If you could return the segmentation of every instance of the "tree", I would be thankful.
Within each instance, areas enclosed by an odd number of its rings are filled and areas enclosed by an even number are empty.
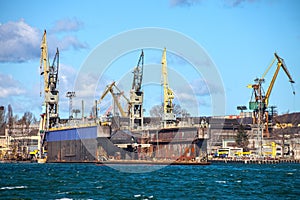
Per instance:
[[[191,115],[186,111],[187,110],[180,108],[182,107],[178,104],[174,104],[173,111],[174,114],[178,117],[187,117]],[[163,115],[163,105],[157,105],[153,106],[150,110],[150,116],[153,117],[162,117]]]
[[[11,134],[11,131],[13,127],[14,121],[12,106],[9,104],[8,107],[6,119],[6,121],[8,125],[9,134]]]
[[[3,125],[1,124],[5,123],[5,113],[4,106],[0,106],[0,124]]]
[[[5,135],[5,113],[4,106],[0,106],[0,135]]]
[[[238,147],[243,148],[243,151],[248,151],[249,140],[247,132],[244,130],[244,126],[243,125],[239,125],[238,130],[238,132],[236,136],[235,141]]]
[[[27,111],[27,113],[26,111],[20,120],[20,122],[22,125],[26,125],[26,128],[29,128],[30,125],[33,121],[33,115],[32,113]]]
[[[150,110],[150,116],[153,117],[162,117],[163,113],[163,106],[161,105],[157,105],[153,106]]]
[[[189,117],[190,115],[187,111],[186,109],[180,108],[182,107],[178,104],[174,104],[174,106],[173,113],[178,117]]]

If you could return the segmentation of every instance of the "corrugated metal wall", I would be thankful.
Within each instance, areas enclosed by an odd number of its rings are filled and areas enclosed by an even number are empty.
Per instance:
[[[72,129],[51,131],[46,133],[46,139],[48,147],[48,162],[58,162],[62,161],[65,162],[74,162],[93,161],[95,160],[97,147],[97,129],[96,125],[91,127],[77,128]]]

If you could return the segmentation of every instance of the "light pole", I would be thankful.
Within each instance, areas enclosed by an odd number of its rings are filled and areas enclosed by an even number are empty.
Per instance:
[[[247,107],[245,106],[237,106],[237,110],[241,110],[240,111],[242,114],[244,110],[247,110]],[[243,114],[241,121],[241,125],[242,124],[244,116]]]
[[[68,92],[66,93],[66,97],[69,98],[69,119],[71,119],[72,107],[72,98],[76,96],[74,91],[70,92]]]

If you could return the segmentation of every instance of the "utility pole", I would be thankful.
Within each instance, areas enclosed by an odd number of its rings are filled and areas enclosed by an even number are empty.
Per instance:
[[[259,147],[258,145],[259,151],[259,156],[262,156],[263,154],[262,150],[263,136],[263,122],[264,104],[262,102],[262,95],[261,80],[259,83],[259,96],[260,100],[258,106],[258,114],[259,112],[258,117],[259,115],[258,120],[258,137],[259,141],[258,143]]]
[[[77,97],[76,96],[74,91],[70,92],[68,92],[66,93],[66,97],[69,98],[69,119],[71,119],[72,107],[72,101],[73,97]]]

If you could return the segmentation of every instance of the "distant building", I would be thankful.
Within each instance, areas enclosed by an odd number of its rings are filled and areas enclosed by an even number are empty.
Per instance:
[[[0,136],[0,159],[4,159],[4,155],[10,155],[9,159],[10,158],[16,159],[21,157],[23,159],[27,158],[29,156],[30,152],[39,149],[40,141],[39,130],[39,126],[38,124],[34,124],[27,126],[23,124],[14,124],[11,128],[7,125],[5,126],[4,131],[5,134]]]

